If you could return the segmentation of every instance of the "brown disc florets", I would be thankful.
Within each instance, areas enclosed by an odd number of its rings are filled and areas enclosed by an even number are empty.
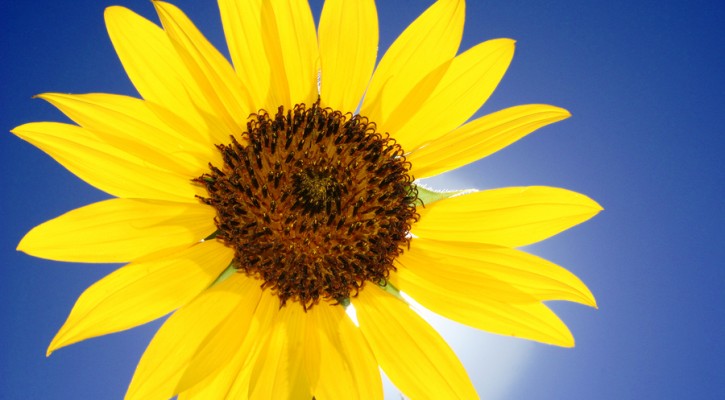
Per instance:
[[[386,134],[377,133],[374,125],[364,117],[321,108],[318,101],[308,109],[303,103],[285,111],[281,106],[274,117],[262,111],[249,117],[246,130],[239,139],[231,136],[231,143],[218,145],[224,160],[224,166],[210,166],[211,171],[194,180],[206,187],[208,194],[202,201],[216,209],[217,238],[235,251],[233,264],[236,269],[264,281],[263,287],[273,290],[284,304],[289,300],[297,301],[306,309],[318,303],[320,299],[341,301],[357,294],[367,281],[377,284],[385,282],[394,266],[393,261],[408,243],[411,224],[416,220],[417,192],[401,147]]]

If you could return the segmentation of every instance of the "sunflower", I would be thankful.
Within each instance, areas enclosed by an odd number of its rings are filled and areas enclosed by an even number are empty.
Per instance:
[[[218,0],[233,66],[212,46],[181,10],[170,4],[154,0],[162,28],[121,6],[108,7],[104,16],[113,46],[141,98],[99,93],[76,95],[49,93],[40,95],[76,123],[38,122],[18,126],[11,132],[40,148],[77,176],[114,197],[76,209],[31,229],[17,248],[33,256],[62,261],[98,263],[128,263],[85,290],[48,348],[48,353],[74,342],[135,327],[170,313],[142,356],[126,394],[129,399],[205,398],[382,399],[380,367],[406,396],[417,399],[477,398],[466,372],[447,344],[411,307],[406,297],[447,318],[487,331],[562,346],[574,346],[572,334],[543,301],[564,300],[595,306],[595,300],[582,281],[561,267],[514,248],[540,241],[586,220],[602,209],[585,195],[550,187],[517,187],[480,191],[435,192],[418,181],[484,158],[544,125],[569,117],[565,109],[539,104],[516,106],[468,121],[493,92],[513,57],[514,41],[507,39],[488,40],[457,55],[464,23],[464,0],[438,0],[399,35],[376,66],[378,26],[374,0],[326,0],[317,29],[306,0]],[[356,320],[345,312],[355,309]]]

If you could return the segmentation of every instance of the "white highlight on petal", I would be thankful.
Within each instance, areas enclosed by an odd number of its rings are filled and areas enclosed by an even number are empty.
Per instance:
[[[357,318],[357,314],[354,306],[351,302],[346,308],[346,313],[355,325],[355,326],[359,327],[359,323]]]
[[[510,398],[509,392],[517,382],[521,382],[521,376],[526,373],[532,351],[537,344],[533,342],[509,337],[501,336],[474,329],[447,319],[426,309],[405,293],[400,291],[402,297],[409,302],[410,306],[444,338],[464,365],[481,399],[494,400],[502,400]],[[385,398],[395,399],[400,398],[405,399],[389,380],[384,376],[383,382],[385,393]]]

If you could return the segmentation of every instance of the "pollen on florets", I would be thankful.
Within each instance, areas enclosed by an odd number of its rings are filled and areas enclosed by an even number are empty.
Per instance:
[[[281,106],[273,117],[264,111],[251,115],[245,132],[239,137],[231,136],[229,144],[217,145],[223,156],[224,166],[209,165],[211,171],[194,180],[207,188],[208,196],[200,199],[216,209],[217,239],[234,250],[233,266],[239,271],[262,280],[264,288],[272,289],[284,305],[288,300],[299,302],[306,310],[322,300],[334,302],[354,296],[369,282],[376,284],[387,280],[395,260],[408,244],[411,225],[418,217],[416,211],[417,191],[402,149],[389,135],[377,133],[375,125],[363,117],[320,107],[319,101],[310,107],[300,104],[287,111]]]

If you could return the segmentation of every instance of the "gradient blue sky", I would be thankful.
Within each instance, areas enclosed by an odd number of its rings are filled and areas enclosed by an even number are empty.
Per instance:
[[[570,109],[574,117],[543,129],[499,153],[438,180],[438,186],[487,188],[524,185],[560,186],[585,193],[599,201],[607,210],[590,222],[527,249],[569,268],[588,284],[598,299],[600,310],[562,302],[551,305],[569,325],[578,341],[575,349],[564,349],[495,336],[436,318],[434,322],[461,357],[481,395],[493,399],[725,399],[724,297],[725,153],[725,3],[718,1],[486,1],[469,1],[462,50],[489,38],[506,37],[517,39],[517,51],[509,71],[481,114],[521,103],[550,103]],[[137,361],[159,323],[74,345],[45,358],[46,347],[83,289],[112,270],[115,266],[60,263],[33,258],[15,251],[16,242],[33,226],[69,210],[107,197],[73,176],[46,155],[6,131],[27,121],[64,120],[51,106],[30,97],[44,91],[135,93],[114,53],[103,24],[103,8],[120,3],[156,21],[149,0],[111,2],[94,0],[66,2],[38,0],[0,3],[0,123],[1,197],[0,269],[0,399],[121,399]],[[383,50],[431,1],[378,1]],[[184,9],[218,47],[225,49],[215,1],[181,0],[174,2]]]

